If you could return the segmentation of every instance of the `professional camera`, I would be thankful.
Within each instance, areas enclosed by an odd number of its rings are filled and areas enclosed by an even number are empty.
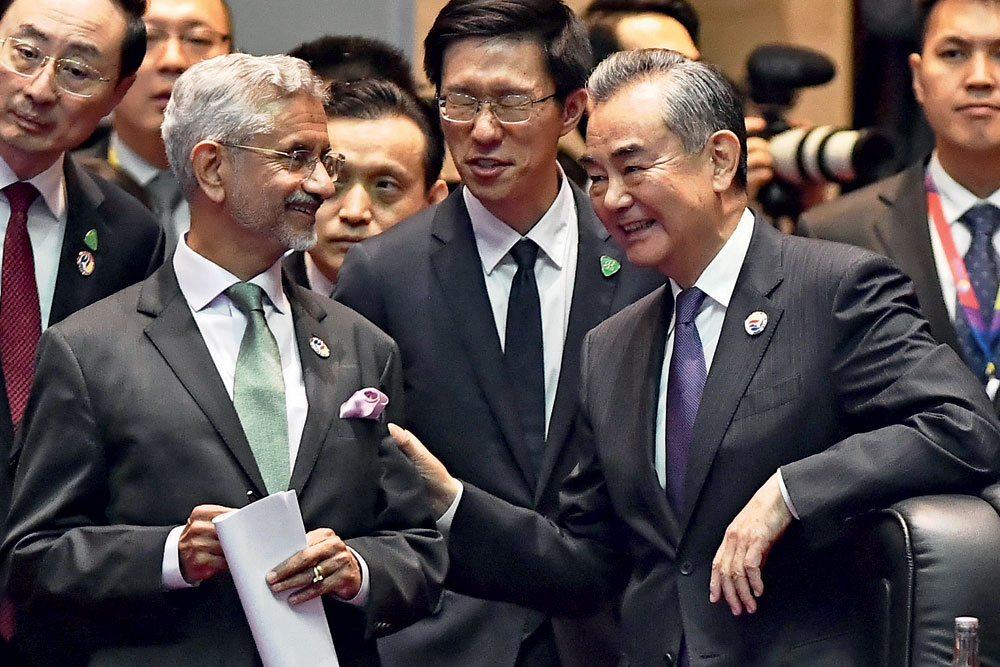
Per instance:
[[[854,130],[823,126],[809,128],[791,127],[785,116],[799,89],[828,83],[835,75],[835,66],[825,55],[810,49],[788,45],[772,44],[759,47],[752,52],[747,63],[750,97],[767,123],[764,135],[769,141],[776,178],[758,193],[758,200],[768,215],[797,217],[802,208],[799,187],[812,183],[834,182],[849,185],[860,185],[872,182],[891,173],[895,163],[895,146],[887,136],[875,129]]]

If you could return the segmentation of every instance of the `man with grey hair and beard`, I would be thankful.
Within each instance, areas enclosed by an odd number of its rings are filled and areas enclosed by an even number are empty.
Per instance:
[[[379,414],[341,410],[361,390],[389,395],[385,416],[400,419],[401,371],[396,344],[357,314],[282,277],[280,257],[289,249],[307,250],[314,241],[315,210],[331,194],[342,158],[329,150],[322,84],[303,61],[285,56],[226,55],[195,65],[177,80],[162,128],[170,162],[191,207],[191,228],[170,261],[148,279],[50,328],[39,343],[38,381],[24,420],[24,444],[3,553],[10,563],[11,595],[20,610],[28,664],[257,665],[260,661],[211,519],[276,491],[294,489],[298,497],[309,545],[266,574],[273,592],[291,591],[290,605],[321,596],[341,665],[376,665],[375,638],[411,623],[435,606],[445,566],[445,548],[430,515],[419,479],[394,445]]]
[[[402,449],[419,465],[442,525],[450,523],[448,585],[463,593],[531,605],[551,613],[580,612],[612,593],[626,580],[621,611],[629,665],[869,665],[858,595],[839,541],[848,518],[915,494],[976,491],[994,479],[1000,464],[1000,427],[979,385],[950,348],[933,342],[909,282],[889,260],[860,249],[782,235],[747,209],[744,115],[734,91],[716,69],[663,49],[616,53],[597,68],[587,83],[593,104],[585,158],[596,213],[635,264],[660,270],[670,283],[594,328],[584,341],[578,445],[585,456],[563,485],[558,526],[452,477],[409,432],[391,426]]]

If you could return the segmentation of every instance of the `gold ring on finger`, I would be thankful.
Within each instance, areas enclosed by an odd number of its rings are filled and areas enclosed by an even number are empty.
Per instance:
[[[324,580],[325,576],[319,563],[312,567],[313,573],[312,583],[318,583]]]

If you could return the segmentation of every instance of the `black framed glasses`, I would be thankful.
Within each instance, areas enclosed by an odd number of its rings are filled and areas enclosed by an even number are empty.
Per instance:
[[[99,71],[84,62],[70,58],[55,58],[46,54],[36,45],[28,41],[13,37],[0,38],[0,64],[13,73],[25,77],[32,77],[50,61],[54,62],[55,81],[60,89],[72,95],[87,98],[98,92],[103,84],[112,80],[101,75]]]
[[[333,182],[338,180],[340,172],[346,160],[344,155],[330,151],[320,155],[304,149],[300,149],[289,152],[247,145],[219,142],[222,145],[229,147],[287,159],[286,167],[287,171],[300,177],[304,180],[310,178],[318,162],[321,163]]]
[[[189,28],[179,32],[173,32],[162,26],[154,24],[146,24],[147,46],[147,55],[156,53],[161,49],[165,48],[170,39],[176,38],[179,42],[180,50],[184,57],[190,60],[203,60],[215,53],[220,46],[227,43],[231,40],[231,36],[208,28],[198,26]]]
[[[445,120],[457,123],[467,123],[473,121],[483,106],[487,107],[498,121],[505,124],[517,124],[526,122],[530,119],[535,105],[555,97],[555,93],[533,100],[529,95],[517,94],[510,94],[494,99],[482,99],[463,93],[449,93],[438,97],[438,104],[441,115]]]

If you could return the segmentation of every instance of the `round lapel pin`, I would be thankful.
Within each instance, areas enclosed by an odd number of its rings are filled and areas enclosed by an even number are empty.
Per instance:
[[[93,274],[95,267],[95,259],[92,253],[88,251],[80,251],[76,259],[76,263],[78,270],[82,276],[87,277]]]
[[[768,318],[766,313],[762,311],[755,311],[746,318],[744,325],[746,333],[752,336],[756,336],[764,331],[768,322]]]
[[[326,343],[320,338],[314,335],[309,339],[309,344],[314,353],[324,359],[330,357],[330,350]]]

